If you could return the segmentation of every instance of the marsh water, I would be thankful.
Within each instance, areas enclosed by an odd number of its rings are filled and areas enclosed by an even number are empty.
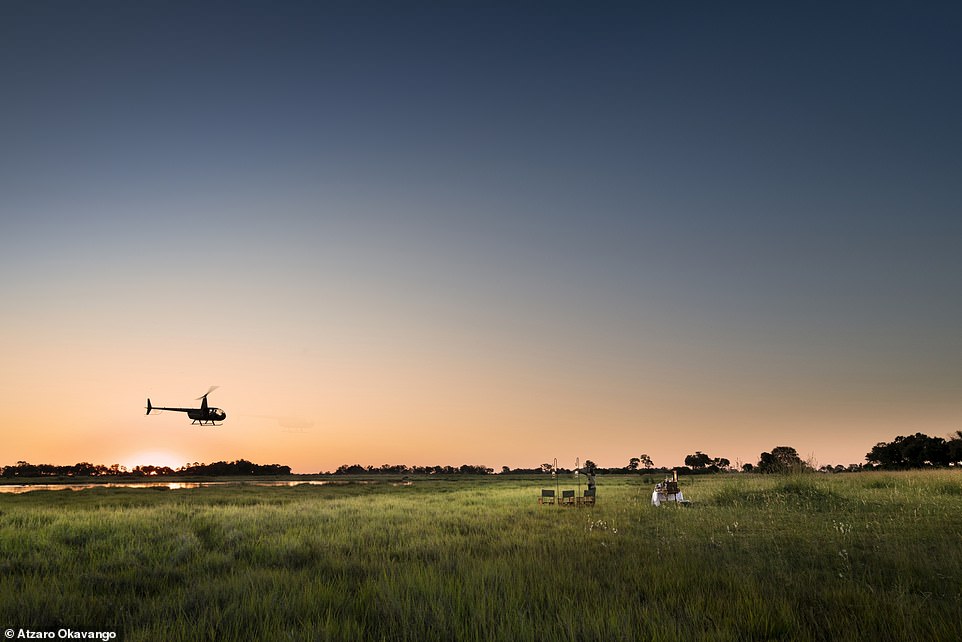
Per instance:
[[[325,485],[343,483],[347,482],[320,480],[312,481],[214,481],[192,482],[124,482],[41,484],[0,484],[0,493],[21,493],[40,490],[83,490],[95,488],[162,488],[172,490],[194,489],[203,487],[238,486],[242,485],[259,486],[292,487],[302,485]]]

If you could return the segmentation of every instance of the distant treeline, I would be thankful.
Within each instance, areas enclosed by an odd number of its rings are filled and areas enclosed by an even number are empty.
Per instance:
[[[164,466],[143,465],[130,469],[118,464],[108,466],[83,462],[70,466],[62,466],[47,464],[31,464],[25,461],[19,461],[16,465],[0,468],[0,477],[6,478],[25,477],[117,477],[121,478],[155,476],[240,476],[285,475],[291,474],[291,467],[277,464],[260,465],[242,459],[235,461],[221,461],[208,464],[195,462],[176,469]]]
[[[748,473],[777,474],[820,471],[830,473],[855,472],[866,470],[891,470],[962,465],[962,430],[947,440],[940,437],[930,437],[921,433],[909,436],[899,436],[891,442],[879,442],[865,457],[867,463],[850,464],[846,466],[826,464],[817,468],[811,461],[804,461],[794,447],[778,446],[760,454],[757,463],[732,464],[728,458],[714,457],[700,451],[687,455],[684,460],[685,466],[657,467],[647,454],[631,457],[626,466],[603,468],[587,458],[577,471],[582,473],[593,472],[597,474],[665,474],[674,470],[681,474],[693,475],[740,471]],[[494,474],[493,468],[478,465],[446,466],[410,466],[402,464],[384,464],[380,466],[345,465],[336,468],[335,475],[370,475],[374,474],[419,475]],[[574,474],[576,469],[557,466],[553,463],[544,463],[534,468],[519,468],[501,467],[499,474]]]
[[[401,464],[384,464],[380,466],[353,464],[349,465],[345,464],[340,466],[332,473],[322,473],[338,475],[376,475],[380,474],[397,475],[484,475],[495,474],[495,469],[487,466],[466,464],[459,466],[442,465],[430,466],[412,466]],[[553,469],[553,464],[544,464],[535,468],[511,468],[507,466],[502,466],[498,474],[549,474],[553,472],[557,474],[572,474],[576,471],[570,468],[558,467]],[[628,467],[602,468],[595,465],[589,460],[579,471],[583,473],[591,470],[599,474],[619,474],[637,471]],[[668,469],[650,468],[642,472],[664,472]]]
[[[241,459],[232,462],[222,461],[206,464],[197,462],[178,468],[144,465],[129,469],[117,464],[107,466],[83,462],[68,466],[37,464],[19,461],[14,466],[0,467],[0,477],[98,477],[291,475],[291,467],[278,464],[260,465]],[[962,466],[962,430],[948,439],[918,433],[908,436],[898,436],[891,442],[880,442],[865,456],[867,464],[824,465],[816,469],[822,472],[855,472],[863,470],[892,470],[933,467]],[[722,472],[786,473],[816,470],[814,464],[802,460],[793,447],[777,446],[770,452],[762,452],[756,464],[748,463],[733,466],[727,458],[712,457],[699,451],[685,457],[685,466],[657,467],[647,454],[629,458],[627,466],[604,468],[587,459],[577,472],[604,474],[663,474],[675,470],[683,474],[708,474]],[[487,475],[495,473],[495,469],[482,465],[460,465],[412,466],[401,464],[385,464],[378,466],[355,464],[343,464],[332,473],[324,472],[318,474],[351,475]],[[499,474],[574,474],[575,469],[556,466],[552,463],[544,463],[534,468],[519,468],[501,467]]]
[[[492,474],[495,469],[481,465],[471,465],[465,464],[458,467],[452,466],[409,466],[401,464],[384,464],[378,467],[355,464],[349,465],[345,464],[340,466],[334,471],[334,475],[378,474],[407,475],[411,474],[420,475],[449,475],[464,474],[477,475]]]
[[[921,433],[908,436],[899,436],[891,442],[879,442],[866,456],[866,460],[871,466],[883,469],[902,469],[931,467],[954,466],[962,464],[962,431],[956,431],[955,435],[948,440],[938,437],[930,437]]]

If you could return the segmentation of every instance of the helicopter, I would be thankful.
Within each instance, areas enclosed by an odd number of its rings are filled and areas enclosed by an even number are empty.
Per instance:
[[[197,399],[202,401],[201,408],[153,407],[149,398],[147,399],[146,414],[149,415],[152,410],[162,410],[182,412],[186,412],[192,420],[192,424],[207,425],[218,426],[217,421],[223,422],[226,418],[226,412],[221,409],[208,406],[207,396],[219,386],[212,386],[206,393]]]

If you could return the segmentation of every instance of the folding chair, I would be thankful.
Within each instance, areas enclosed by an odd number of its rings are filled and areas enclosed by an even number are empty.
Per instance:
[[[596,496],[596,488],[591,488],[585,490],[583,501],[585,505],[594,505]]]

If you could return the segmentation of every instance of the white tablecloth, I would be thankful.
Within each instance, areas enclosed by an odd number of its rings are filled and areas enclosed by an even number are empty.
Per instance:
[[[660,506],[662,502],[668,502],[672,501],[681,502],[685,501],[682,492],[671,494],[666,493],[655,489],[652,494],[652,505],[656,506]]]

